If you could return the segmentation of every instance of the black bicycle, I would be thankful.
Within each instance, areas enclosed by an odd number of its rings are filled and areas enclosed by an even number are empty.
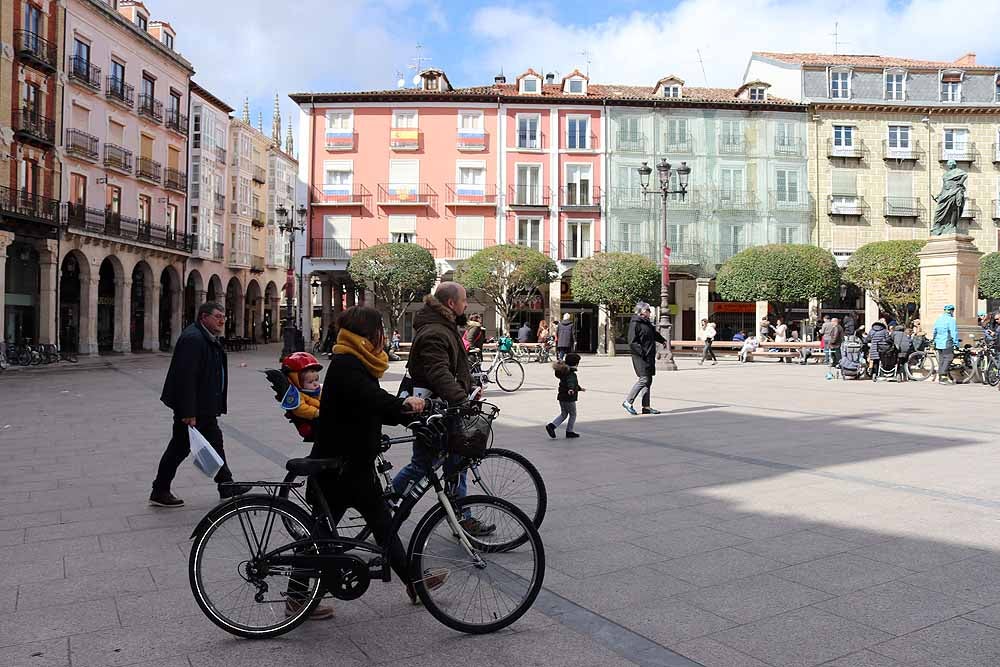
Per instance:
[[[391,581],[391,572],[386,555],[378,545],[338,535],[337,522],[321,492],[309,512],[303,507],[302,482],[244,482],[264,492],[247,494],[221,504],[206,515],[195,529],[189,563],[190,584],[197,603],[211,621],[231,634],[249,638],[269,638],[284,634],[304,622],[326,594],[345,601],[360,598],[373,580]],[[545,568],[544,548],[538,532],[528,517],[512,503],[497,497],[475,495],[456,500],[448,495],[434,469],[427,477],[438,501],[417,523],[407,547],[413,587],[421,602],[438,621],[458,631],[476,634],[494,632],[515,622],[528,611],[541,589]],[[409,425],[427,445],[446,450],[452,448],[449,428],[442,427],[460,408],[431,409],[431,414]],[[294,475],[309,477],[341,470],[341,459],[307,459],[289,459],[285,468]],[[495,532],[486,538],[469,535],[457,518],[468,511],[496,526]],[[518,549],[506,549],[495,546],[525,536]],[[393,531],[398,532],[404,519],[398,512],[393,521]],[[277,495],[286,487],[301,503]]]

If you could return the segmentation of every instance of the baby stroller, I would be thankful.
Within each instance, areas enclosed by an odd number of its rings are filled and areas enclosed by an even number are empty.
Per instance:
[[[845,380],[857,380],[864,379],[868,376],[867,364],[867,360],[864,353],[864,344],[857,336],[847,336],[841,346],[841,357],[839,368],[841,378]]]

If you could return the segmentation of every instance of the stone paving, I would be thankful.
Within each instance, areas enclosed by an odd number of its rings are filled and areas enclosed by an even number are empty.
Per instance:
[[[423,609],[406,604],[401,585],[376,583],[360,601],[338,602],[334,621],[309,623],[278,640],[256,642],[229,637],[200,614],[188,587],[187,554],[192,526],[218,501],[214,488],[189,463],[182,466],[174,491],[188,502],[181,511],[147,508],[150,479],[169,432],[169,416],[157,400],[168,359],[152,355],[109,366],[65,367],[0,374],[0,666],[133,665],[164,667],[241,664],[266,665],[671,665],[677,667],[983,667],[1000,664],[1000,457],[989,421],[1000,394],[984,387],[825,381],[822,368],[762,363],[703,367],[682,359],[680,373],[657,375],[653,394],[662,416],[629,417],[618,404],[633,379],[628,359],[585,358],[581,367],[580,440],[549,439],[541,426],[556,413],[555,380],[547,366],[530,365],[525,387],[514,394],[490,394],[502,410],[495,443],[525,453],[541,470],[549,491],[549,510],[542,529],[547,559],[545,588],[531,613],[506,631],[482,637],[463,636],[440,625]],[[280,478],[283,459],[304,453],[257,370],[272,364],[277,348],[231,355],[231,414],[224,418],[227,451],[238,478]],[[402,369],[394,364],[384,383],[394,389]],[[398,467],[409,457],[406,450],[389,454]]]

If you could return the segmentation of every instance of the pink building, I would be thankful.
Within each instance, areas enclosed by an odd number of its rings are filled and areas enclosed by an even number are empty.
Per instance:
[[[387,241],[419,243],[433,254],[442,278],[448,278],[461,261],[491,244],[514,243],[532,246],[558,261],[561,276],[517,318],[535,325],[544,317],[556,317],[567,309],[594,318],[592,308],[573,304],[564,286],[576,260],[601,249],[603,219],[600,184],[604,154],[603,105],[599,96],[589,94],[587,77],[575,71],[558,84],[529,70],[510,85],[500,76],[489,87],[453,88],[443,70],[422,71],[419,89],[291,95],[301,108],[300,175],[310,203],[309,228],[304,248],[302,293],[314,295],[313,321],[304,307],[303,330],[323,330],[339,309],[356,301],[364,292],[351,283],[346,268],[353,251]],[[487,304],[474,304],[471,310],[484,313],[488,329],[495,328],[495,314]],[[402,334],[408,340],[410,320],[406,318]]]

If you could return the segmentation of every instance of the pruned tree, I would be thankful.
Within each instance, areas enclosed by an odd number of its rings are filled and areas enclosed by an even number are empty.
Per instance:
[[[995,299],[1000,298],[1000,252],[993,252],[983,256],[980,261],[980,270],[978,282],[980,297],[986,299]]]
[[[733,256],[722,265],[716,277],[716,290],[725,300],[748,302],[765,300],[772,304],[778,317],[785,318],[788,304],[806,301],[813,298],[831,298],[837,293],[840,282],[840,271],[832,254],[828,251],[811,245],[793,244],[774,244],[752,247]]]
[[[488,247],[477,252],[462,264],[456,272],[455,280],[461,283],[467,288],[481,291],[493,301],[502,320],[501,327],[507,327],[518,303],[526,302],[540,286],[548,284],[557,276],[558,270],[554,261],[537,250],[526,246],[506,244]]]
[[[385,305],[390,318],[389,330],[398,328],[400,319],[409,305],[430,291],[438,275],[433,257],[429,251],[419,245],[411,243],[385,243],[363,249],[353,254],[348,267],[348,272],[356,283],[368,286],[379,301]]]
[[[920,277],[918,252],[925,246],[926,240],[889,240],[869,243],[857,249],[852,255],[844,272],[844,279],[862,289],[868,290],[882,311],[888,313],[899,322],[907,324],[912,320],[920,302]]]
[[[655,302],[659,292],[661,273],[656,263],[650,258],[635,253],[601,253],[581,261],[574,268],[571,283],[574,298],[578,301],[595,305],[605,311],[606,321],[613,323],[618,314],[629,311],[640,300]],[[612,334],[606,352],[611,356],[615,355],[614,337]],[[604,332],[605,342],[610,337]]]

